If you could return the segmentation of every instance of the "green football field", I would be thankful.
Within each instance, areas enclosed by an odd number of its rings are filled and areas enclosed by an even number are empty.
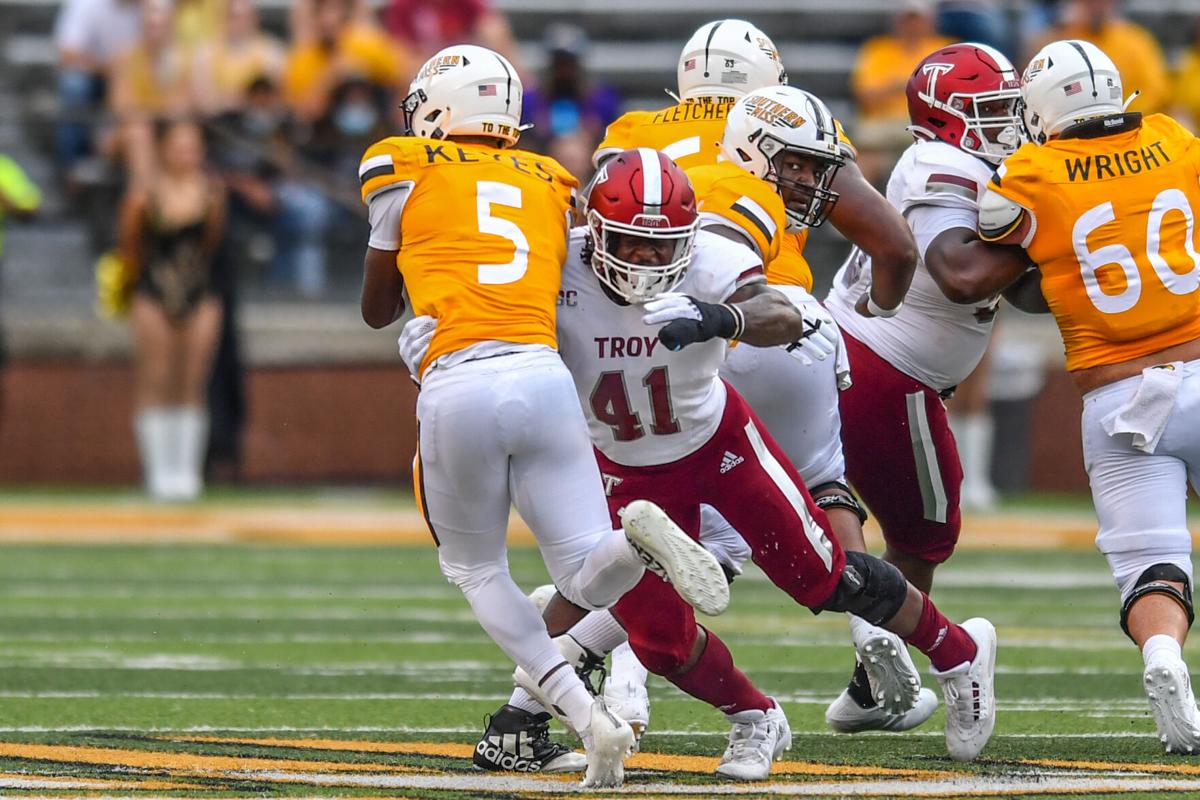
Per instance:
[[[0,794],[7,796],[373,796],[430,798],[530,798],[578,791],[570,780],[556,776],[497,776],[472,770],[468,758],[488,714],[507,698],[511,667],[482,633],[461,596],[440,577],[431,545],[361,546],[227,543],[141,544],[9,542],[0,547]],[[811,616],[754,572],[734,583],[731,610],[708,623],[728,642],[743,670],[783,704],[794,731],[793,747],[768,788],[779,796],[1148,796],[1200,794],[1200,762],[1162,755],[1140,686],[1140,656],[1117,629],[1117,599],[1102,558],[1091,550],[1019,550],[990,545],[960,551],[940,573],[934,596],[954,618],[987,615],[999,628],[997,732],[978,763],[964,767],[945,757],[942,713],[909,734],[842,737],[826,731],[822,711],[848,678],[853,658],[844,621],[835,615]],[[652,677],[652,721],[640,754],[630,762],[626,792],[641,796],[764,795],[768,787],[717,782],[711,774],[728,728],[720,714]],[[537,551],[522,545],[511,552],[512,574],[530,590],[546,579]]]

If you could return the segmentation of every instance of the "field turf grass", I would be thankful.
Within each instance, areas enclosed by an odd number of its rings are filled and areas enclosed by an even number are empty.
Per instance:
[[[470,769],[469,755],[488,715],[508,696],[511,668],[475,623],[463,598],[439,576],[434,548],[419,541],[399,546],[215,544],[0,544],[0,796],[242,797],[275,796],[454,798],[532,798],[578,791],[568,779],[543,776],[500,777]],[[956,619],[986,614],[999,629],[998,679],[999,715],[995,736],[977,764],[959,765],[945,757],[942,711],[915,733],[838,737],[824,727],[823,710],[845,683],[852,661],[844,619],[798,609],[755,571],[735,582],[731,610],[707,623],[727,641],[740,665],[765,691],[779,698],[791,722],[795,741],[769,786],[779,796],[1077,796],[1148,797],[1200,795],[1200,761],[1162,755],[1140,686],[1141,658],[1117,628],[1117,599],[1101,556],[1089,550],[1016,550],[988,547],[960,552],[940,571],[934,597]],[[639,796],[764,796],[769,787],[717,782],[711,774],[729,728],[718,713],[652,677],[652,726],[629,769],[626,792]],[[530,590],[546,579],[537,551],[520,545],[511,554],[513,577]]]

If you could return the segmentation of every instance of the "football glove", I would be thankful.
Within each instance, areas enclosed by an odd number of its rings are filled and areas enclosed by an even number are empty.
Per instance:
[[[667,323],[658,332],[658,338],[669,350],[678,351],[690,344],[707,341],[717,337],[736,340],[744,330],[744,318],[741,311],[731,304],[719,304],[707,303],[680,293],[669,292],[662,294],[644,305],[643,322],[648,325]]]
[[[399,353],[409,371],[413,381],[419,385],[418,379],[420,367],[424,360],[430,344],[437,327],[437,319],[431,316],[424,315],[415,317],[405,324],[398,340]]]

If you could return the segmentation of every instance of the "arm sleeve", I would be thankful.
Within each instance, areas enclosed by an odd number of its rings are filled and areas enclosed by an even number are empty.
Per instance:
[[[413,187],[412,182],[392,183],[385,190],[376,192],[368,202],[368,208],[371,230],[368,245],[375,249],[389,251],[399,250],[401,245],[400,228],[402,214]]]
[[[906,213],[906,220],[913,233],[921,259],[924,260],[926,251],[931,242],[941,233],[952,228],[965,228],[975,232],[977,224],[977,215],[975,211],[963,208],[954,208],[926,205],[913,206]]]

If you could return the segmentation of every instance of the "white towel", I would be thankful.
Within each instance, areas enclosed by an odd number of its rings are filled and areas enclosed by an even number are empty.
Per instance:
[[[1102,418],[1101,425],[1107,435],[1132,434],[1132,447],[1148,454],[1154,453],[1174,409],[1183,378],[1183,362],[1173,362],[1146,368],[1142,373],[1142,380],[1129,402]]]

